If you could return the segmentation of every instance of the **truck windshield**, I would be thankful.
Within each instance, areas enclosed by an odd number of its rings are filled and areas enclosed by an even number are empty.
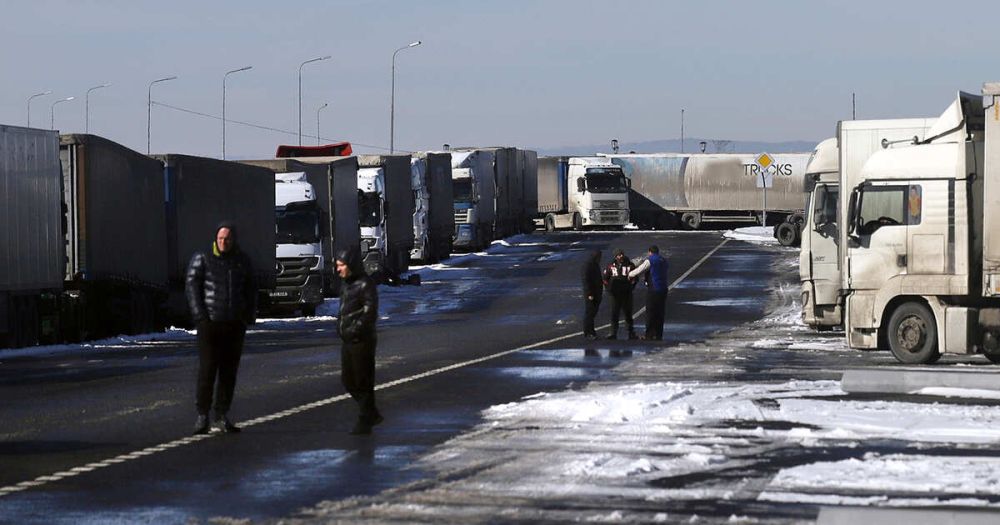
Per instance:
[[[624,193],[628,189],[626,184],[624,175],[620,170],[614,169],[587,169],[586,173],[587,185],[587,190],[596,193]]]
[[[319,215],[317,210],[298,210],[276,209],[276,242],[282,244],[310,244],[319,242]]]
[[[365,227],[374,227],[380,225],[382,221],[382,213],[380,199],[378,193],[373,192],[369,193],[359,192],[358,210],[359,214],[359,225]]]
[[[473,199],[472,182],[470,178],[453,179],[453,200],[456,202],[471,202]]]

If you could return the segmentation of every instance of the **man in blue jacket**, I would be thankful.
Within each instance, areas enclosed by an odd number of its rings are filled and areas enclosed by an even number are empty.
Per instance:
[[[642,340],[661,340],[663,335],[663,326],[665,319],[665,308],[668,290],[668,273],[669,265],[667,260],[659,254],[659,249],[657,245],[651,245],[648,250],[648,258],[628,275],[633,279],[646,272],[647,295],[646,299],[647,321],[646,330]]]

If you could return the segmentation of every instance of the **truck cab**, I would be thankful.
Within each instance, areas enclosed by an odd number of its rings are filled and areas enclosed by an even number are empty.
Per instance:
[[[452,151],[452,179],[455,229],[454,247],[470,250],[485,248],[493,239],[494,230],[493,225],[496,213],[495,195],[496,191],[493,170],[494,155],[491,150]]]
[[[384,270],[387,250],[387,242],[385,218],[385,179],[383,168],[360,168],[358,172],[358,207],[361,244],[361,253],[364,263],[365,272],[371,275],[376,275]]]
[[[426,158],[415,158],[411,158],[411,184],[415,204],[413,218],[414,240],[414,246],[411,252],[411,259],[424,261],[429,259],[430,248],[429,234],[430,198],[429,189],[426,183],[427,177],[427,163]]]
[[[828,330],[842,324],[840,297],[839,236],[838,230],[837,212],[839,205],[839,176],[837,138],[829,138],[819,143],[810,157],[806,167],[804,186],[808,192],[805,219],[801,241],[799,268],[802,287],[803,320],[806,325],[819,330]]]
[[[314,187],[307,181],[305,172],[275,174],[275,211],[277,275],[277,287],[269,293],[272,307],[284,307],[301,310],[304,315],[314,316],[316,307],[323,302],[325,264],[321,239],[322,212],[317,202]]]
[[[569,207],[571,226],[577,230],[587,227],[609,227],[622,228],[629,222],[629,211],[628,200],[629,182],[620,166],[613,164],[606,158],[569,158],[568,166]]]

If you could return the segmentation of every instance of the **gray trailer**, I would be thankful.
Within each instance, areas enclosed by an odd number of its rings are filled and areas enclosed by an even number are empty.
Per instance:
[[[64,256],[62,226],[62,200],[58,134],[54,131],[0,125],[0,346],[26,346],[36,344],[43,338],[42,327],[45,312],[52,309],[50,303],[57,301],[64,280]]]
[[[521,213],[519,219],[522,233],[531,233],[535,228],[534,219],[538,214],[539,210],[538,179],[538,157],[536,152],[531,150],[518,150],[521,160],[520,165],[522,172],[521,180],[522,184]]]
[[[410,155],[364,155],[357,157],[359,169],[358,184],[359,194],[359,221],[361,225],[361,249],[366,271],[380,282],[398,283],[401,274],[408,270],[411,250],[414,244],[413,222],[414,200],[411,185]]]
[[[496,191],[496,217],[494,227],[494,238],[504,238],[519,232],[518,217],[520,213],[522,192],[522,173],[518,166],[519,156],[516,148],[500,147],[494,148],[494,172]]]
[[[670,228],[679,224],[690,229],[698,229],[706,222],[763,222],[765,212],[768,224],[783,222],[790,214],[801,213],[803,205],[802,194],[805,167],[809,157],[808,153],[792,154],[696,154],[606,155],[612,163],[621,166],[631,182],[629,201],[632,222],[642,229]]]
[[[335,270],[335,256],[337,252],[350,246],[358,246],[360,241],[358,220],[357,177],[357,157],[302,157],[240,161],[246,164],[264,167],[278,173],[304,172],[316,195],[316,201],[321,212],[320,232],[323,255],[323,294],[331,298],[339,295],[340,279]],[[288,292],[279,302],[289,302],[299,299],[295,291],[302,288],[304,275],[299,260],[282,260],[278,274],[276,292]]]
[[[186,270],[192,256],[199,251],[210,251],[217,225],[223,221],[232,221],[237,225],[239,247],[249,256],[254,268],[259,290],[266,292],[276,287],[275,226],[274,217],[275,189],[274,172],[270,169],[214,159],[174,154],[154,156],[164,163],[164,179],[166,190],[167,232],[169,291],[168,313],[172,322],[189,324],[190,316],[184,297],[184,285]]]
[[[109,140],[95,135],[72,134],[60,136],[60,154],[63,177],[63,200],[66,206],[65,228],[67,303],[62,310],[78,314],[63,316],[61,327],[68,339],[75,340],[99,338],[125,333],[134,334],[163,330],[165,320],[161,313],[167,290],[167,236],[162,163]]]
[[[452,159],[450,153],[420,153],[413,158],[412,181],[416,207],[414,213],[414,247],[410,254],[413,259],[428,262],[435,262],[448,258],[453,248],[453,239],[455,224],[453,201],[452,170]]]

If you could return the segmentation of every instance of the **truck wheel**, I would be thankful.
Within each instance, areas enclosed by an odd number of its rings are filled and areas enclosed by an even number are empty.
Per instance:
[[[792,246],[795,244],[796,236],[796,227],[792,224],[787,222],[783,222],[776,227],[775,232],[775,236],[780,244],[783,246]]]
[[[556,231],[555,221],[555,217],[551,214],[546,214],[544,221],[544,225],[546,232],[550,233]]]
[[[573,230],[578,231],[583,230],[583,223],[582,218],[579,213],[574,213],[572,220],[572,224]]]
[[[937,342],[937,334],[935,321],[931,311],[925,305],[915,302],[908,302],[901,305],[895,310],[890,318],[887,335],[891,352],[898,361],[907,364],[928,364],[937,361],[940,357]]]
[[[313,305],[304,305],[301,309],[302,315],[305,317],[314,317],[316,314],[316,305]]]
[[[681,217],[681,222],[686,228],[691,230],[695,230],[699,229],[701,225],[702,219],[700,214],[696,212],[685,212]]]

